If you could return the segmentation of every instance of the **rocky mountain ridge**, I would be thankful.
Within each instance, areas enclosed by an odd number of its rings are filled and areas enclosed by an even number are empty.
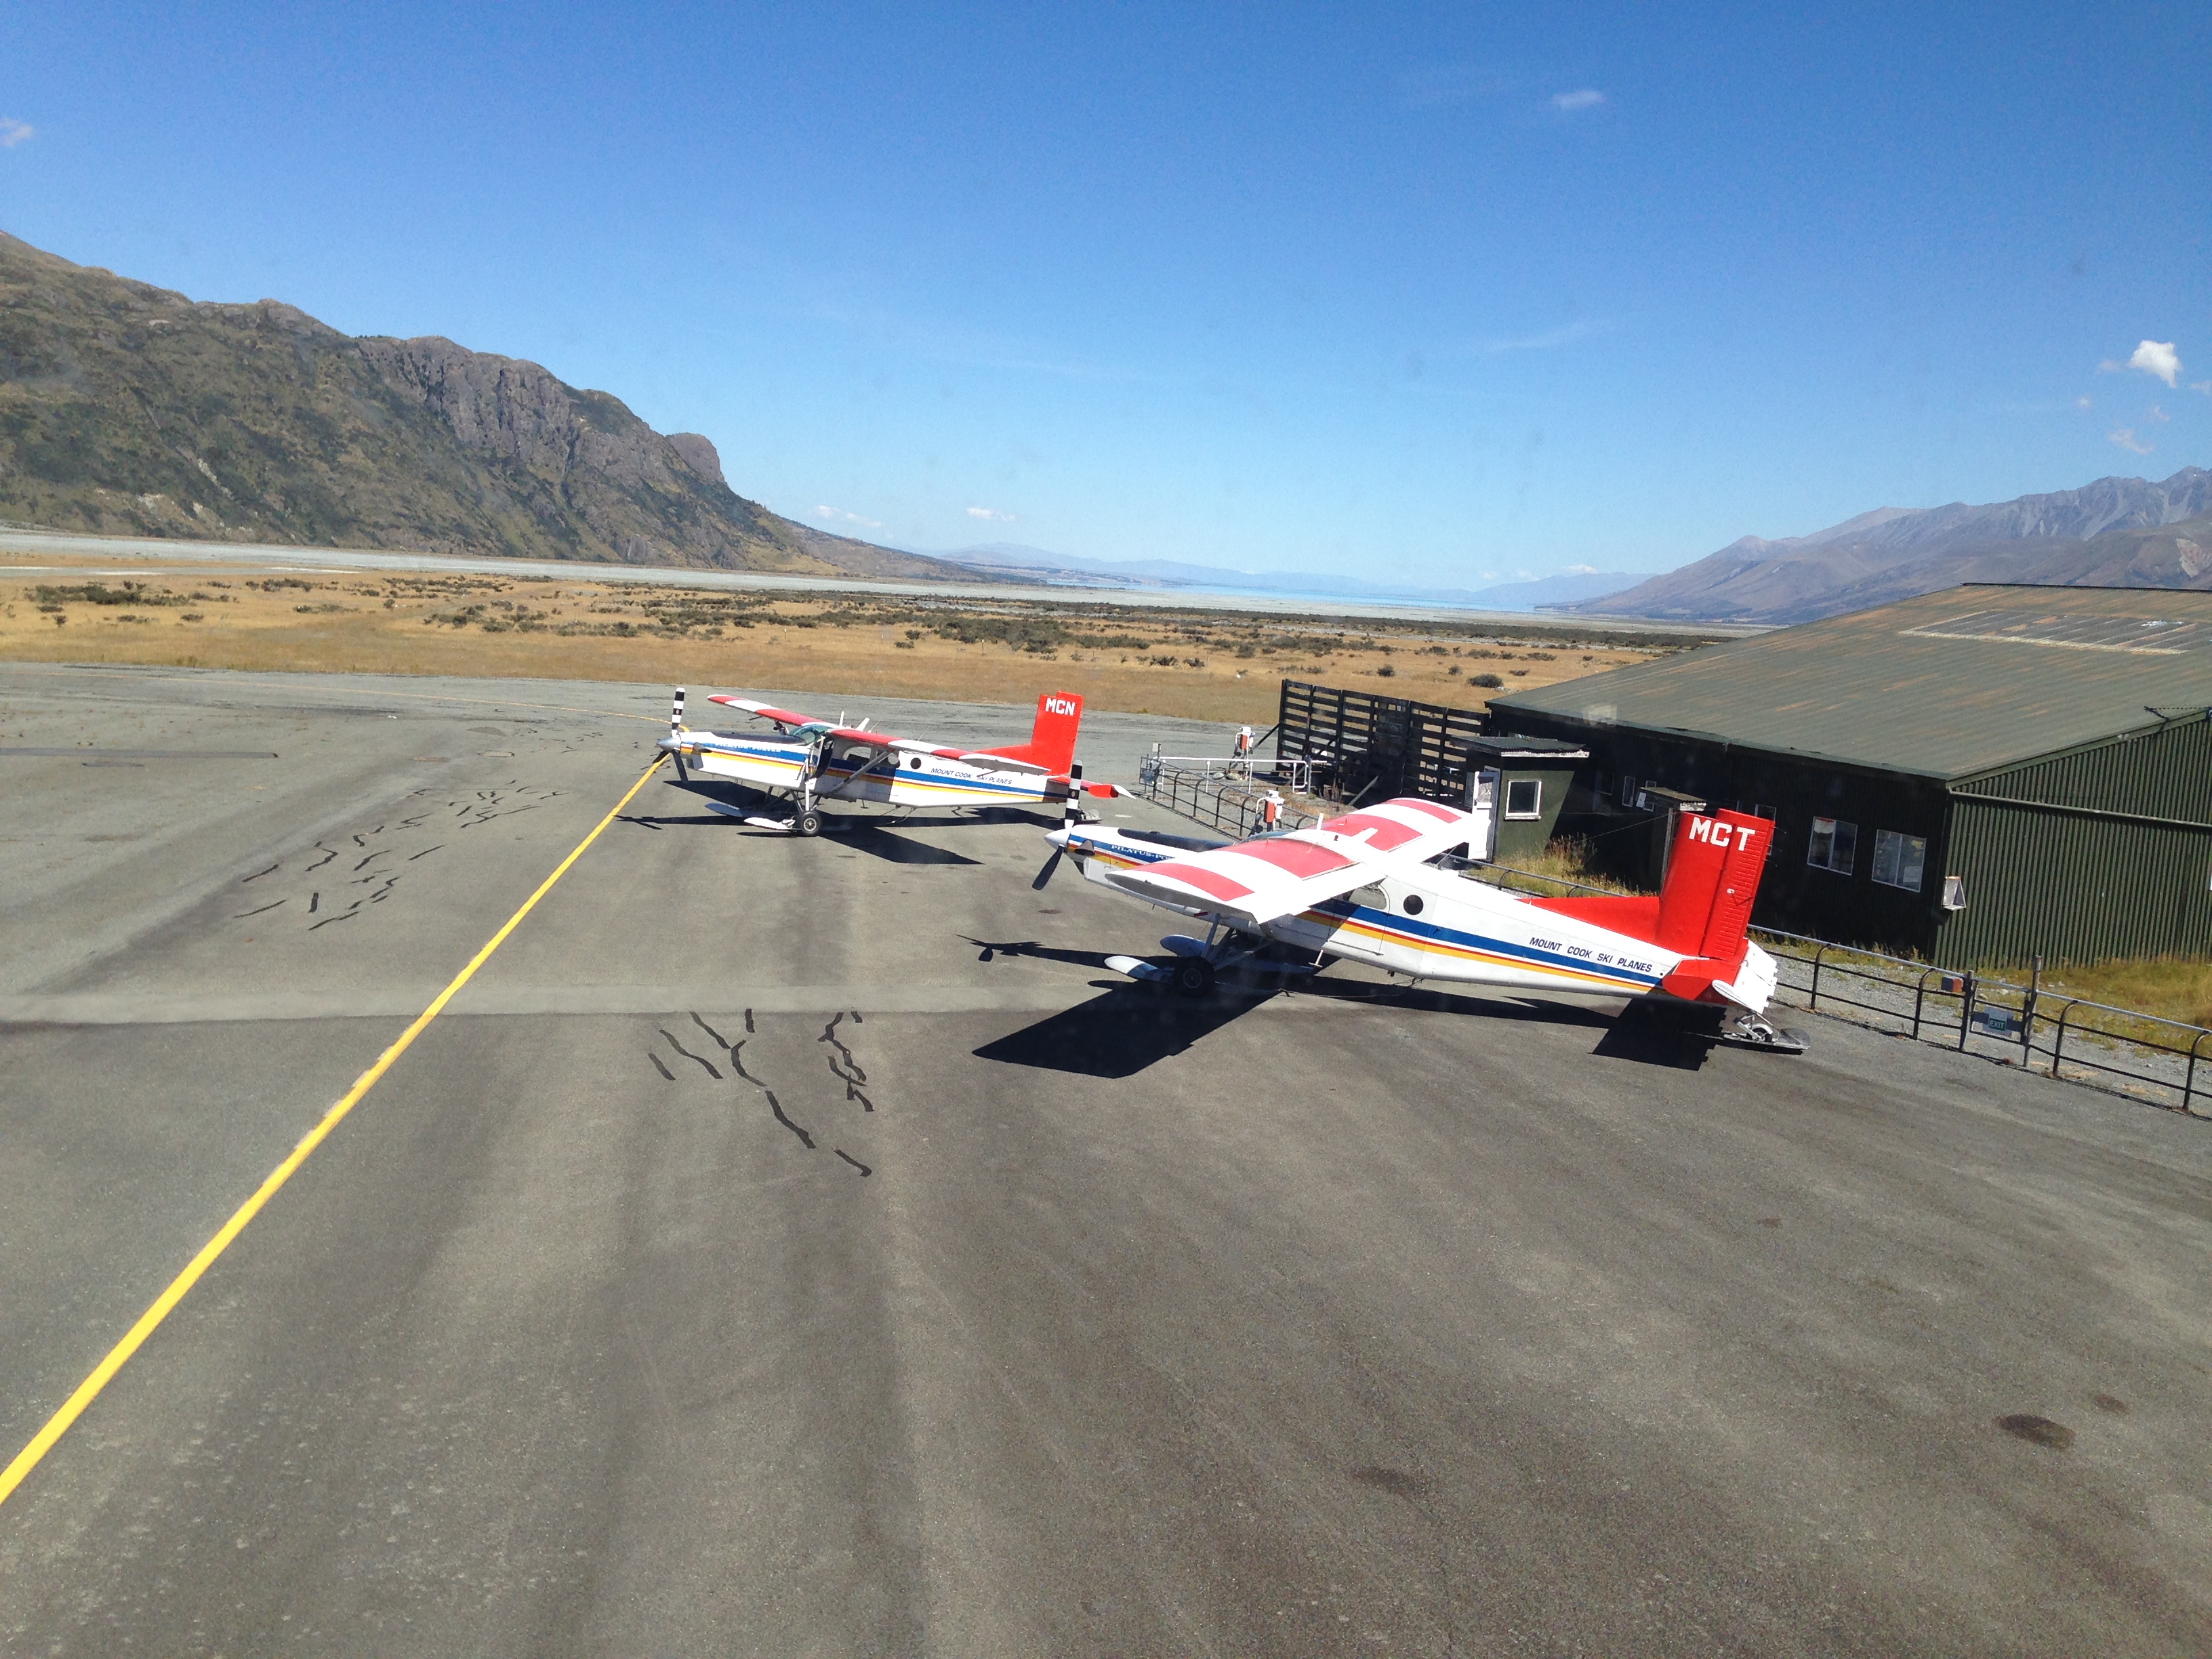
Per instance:
[[[214,304],[62,259],[0,232],[0,518],[42,527],[105,534],[167,535],[813,574],[975,580],[962,567],[824,533],[784,520],[730,489],[714,445],[701,434],[659,434],[612,394],[569,386],[536,362],[471,351],[444,338],[350,337],[283,301]]]
[[[2160,482],[2110,477],[2082,487],[1978,506],[1956,502],[1929,509],[1879,508],[1811,535],[1771,541],[1747,536],[1696,562],[1620,592],[1550,609],[1581,613],[1681,620],[1790,623],[1856,610],[1971,580],[2212,589],[2212,471],[2190,466]]]

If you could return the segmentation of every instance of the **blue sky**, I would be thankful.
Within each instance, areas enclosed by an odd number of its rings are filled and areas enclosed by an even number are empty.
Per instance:
[[[738,491],[819,526],[923,549],[1006,539],[1096,557],[1154,557],[1456,585],[1571,568],[1668,568],[1745,533],[1801,534],[1873,507],[1989,500],[2212,462],[2212,7],[1710,9],[1263,5],[656,7],[118,7],[79,2],[0,13],[0,227],[54,252],[216,301],[283,297],[351,333],[441,334],[617,393],[658,428],[708,433]]]

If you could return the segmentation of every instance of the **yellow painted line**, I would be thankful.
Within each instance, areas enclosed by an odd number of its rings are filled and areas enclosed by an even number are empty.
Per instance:
[[[645,785],[665,757],[657,757],[623,797],[404,1031],[356,1082],[179,1274],[0,1475],[0,1504],[9,1497],[252,1219],[416,1040]]]

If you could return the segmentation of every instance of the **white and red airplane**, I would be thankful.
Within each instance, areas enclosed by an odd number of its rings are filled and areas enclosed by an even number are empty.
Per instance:
[[[843,725],[727,695],[708,698],[770,725],[773,734],[732,735],[690,730],[684,725],[685,690],[677,689],[668,736],[657,746],[675,757],[681,777],[687,763],[706,776],[731,779],[793,800],[789,821],[750,816],[716,802],[709,806],[756,825],[805,836],[817,835],[823,826],[823,804],[834,801],[901,807],[1016,805],[1071,800],[1082,794],[1109,797],[1121,793],[1115,784],[1085,783],[1073,757],[1084,703],[1080,696],[1067,692],[1045,692],[1039,698],[1029,743],[975,751],[945,746]]]
[[[1210,924],[1206,939],[1171,934],[1161,945],[1178,959],[1171,967],[1122,956],[1107,958],[1109,968],[1195,996],[1208,994],[1219,970],[1246,965],[1272,944],[1311,959],[1262,964],[1268,973],[1312,973],[1334,957],[1366,963],[1412,981],[1450,981],[1573,997],[1622,997],[1718,1009],[1727,1016],[1723,1042],[1801,1053],[1805,1041],[1764,1018],[1778,979],[1774,959],[1746,937],[1772,822],[1733,811],[1681,817],[1660,895],[1527,898],[1463,875],[1467,848],[1487,845],[1487,817],[1425,799],[1401,797],[1304,829],[1197,851],[1186,840],[1071,823],[1048,835],[1054,852],[1035,883],[1042,888],[1063,854],[1075,860],[1087,880]]]

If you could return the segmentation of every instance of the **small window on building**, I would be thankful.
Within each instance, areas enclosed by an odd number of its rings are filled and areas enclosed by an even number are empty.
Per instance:
[[[1876,833],[1872,873],[1875,882],[1916,892],[1921,890],[1923,877],[1926,839],[1882,829]]]
[[[1962,876],[1947,875],[1944,879],[1942,903],[1945,909],[1950,911],[1963,911],[1966,907],[1966,892]]]
[[[1620,778],[1619,800],[1625,806],[1633,806],[1636,803],[1638,792],[1636,777],[1625,772]]]
[[[1775,821],[1778,816],[1777,809],[1769,805],[1755,804],[1751,810],[1754,816],[1771,822]]]
[[[1813,823],[1807,861],[1809,866],[1849,875],[1855,869],[1856,824],[1830,817],[1815,817]]]
[[[1537,819],[1541,816],[1541,781],[1534,779],[1516,779],[1507,781],[1505,817],[1510,820]]]
[[[1601,769],[1592,772],[1590,787],[1593,794],[1598,797],[1603,797],[1607,792],[1609,779],[1607,773]]]

